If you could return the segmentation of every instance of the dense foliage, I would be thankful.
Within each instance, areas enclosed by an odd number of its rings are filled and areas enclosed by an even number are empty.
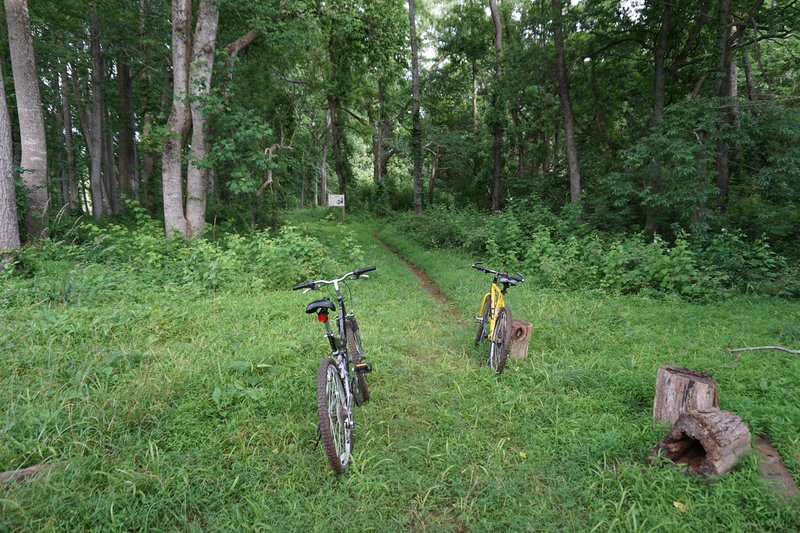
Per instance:
[[[674,244],[684,231],[707,240],[722,227],[752,244],[765,235],[774,251],[796,258],[800,224],[800,120],[797,102],[799,9],[791,0],[767,2],[610,2],[597,0],[538,2],[503,0],[498,3],[503,47],[496,49],[495,28],[486,5],[477,1],[418,2],[417,17],[420,30],[422,138],[414,141],[411,126],[407,5],[400,0],[320,2],[316,0],[252,2],[225,0],[219,3],[220,23],[212,90],[202,100],[210,121],[211,151],[200,166],[210,168],[208,223],[236,229],[274,226],[281,210],[326,204],[326,192],[347,193],[349,209],[384,214],[414,206],[409,147],[417,141],[423,148],[423,205],[488,208],[495,192],[504,206],[513,199],[532,200],[556,213],[572,202],[575,216],[599,231],[661,237]],[[151,214],[161,217],[160,162],[171,104],[169,0],[94,2],[88,13],[83,2],[60,0],[30,5],[48,140],[54,213],[62,206],[89,213],[95,203],[88,182],[92,158],[87,147],[87,110],[100,98],[103,113],[104,177],[111,200],[109,214],[124,211],[124,198],[139,200]],[[580,196],[571,202],[569,181],[580,179]],[[11,110],[15,111],[12,79],[5,77]],[[570,148],[564,127],[574,122],[574,148]],[[91,74],[101,67],[103,85],[91,86]],[[128,153],[135,154],[133,174],[122,167]],[[567,170],[567,158],[573,150],[577,168]],[[492,158],[494,144],[500,143],[499,159]]]
[[[648,239],[642,233],[630,235],[599,232],[586,225],[577,225],[572,212],[558,218],[540,206],[526,202],[514,202],[497,215],[491,216],[473,210],[438,208],[429,210],[423,217],[407,214],[396,217],[391,225],[397,232],[428,248],[455,249],[509,271],[520,270],[537,286],[576,290],[597,290],[621,294],[673,294],[692,300],[702,301],[738,294],[751,293],[795,297],[800,296],[800,272],[794,263],[773,251],[766,239],[749,239],[739,231],[720,230],[706,235],[679,234],[673,243],[660,238]]]

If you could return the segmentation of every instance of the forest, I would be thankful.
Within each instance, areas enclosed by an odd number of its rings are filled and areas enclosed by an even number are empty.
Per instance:
[[[0,531],[354,531],[794,531],[800,529],[800,301],[800,1],[784,0],[3,0],[0,29],[0,405]],[[662,364],[708,372],[719,386],[719,408],[736,413],[783,467],[781,491],[765,476],[758,453],[746,453],[734,470],[712,483],[650,461],[647,454],[669,428],[652,420],[653,384]],[[357,408],[353,462],[342,476],[332,476],[321,451],[314,387],[318,361],[328,353],[316,323],[302,310],[312,298],[290,290],[297,283],[340,275],[371,264],[378,269],[349,287],[371,365],[370,400]],[[509,360],[503,374],[492,372],[475,340],[474,320],[491,277],[469,268],[475,262],[525,277],[506,294],[515,317],[533,324],[527,358]],[[777,346],[779,350],[736,353],[732,349]]]

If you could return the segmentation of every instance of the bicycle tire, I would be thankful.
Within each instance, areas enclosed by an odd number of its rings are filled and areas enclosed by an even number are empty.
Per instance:
[[[346,338],[347,344],[347,349],[354,365],[362,363],[366,358],[357,322],[355,317],[346,318],[347,322]],[[366,378],[363,373],[356,373],[354,397],[358,406],[370,399],[370,393]]]
[[[506,365],[511,346],[512,324],[512,316],[510,308],[506,307],[502,307],[499,311],[495,324],[487,364],[498,373],[502,373]]]
[[[492,305],[491,298],[486,298],[485,304],[481,318],[480,318],[475,340],[475,346],[478,346],[483,339],[487,337],[487,333],[486,329],[488,324],[489,319],[489,315]]]
[[[339,365],[331,358],[326,358],[321,361],[318,371],[317,382],[317,404],[319,420],[320,438],[323,444],[329,464],[336,474],[342,474],[349,464],[352,447],[352,427],[347,424],[348,413],[347,411],[345,391],[339,373]]]

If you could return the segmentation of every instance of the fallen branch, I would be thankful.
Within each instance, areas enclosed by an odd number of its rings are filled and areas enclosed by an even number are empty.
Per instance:
[[[740,352],[733,360],[728,363],[710,368],[704,371],[707,373],[713,370],[724,368],[730,368],[736,365],[744,354],[743,352],[749,351],[771,349],[778,350],[794,354],[800,354],[800,350],[795,350],[777,346],[761,346],[759,347],[747,347],[725,350],[729,353],[733,353]]]
[[[762,346],[758,347],[747,347],[727,350],[728,353],[731,353],[747,351],[758,350],[771,349],[778,350],[794,354],[800,354],[800,350],[795,350],[777,346]]]

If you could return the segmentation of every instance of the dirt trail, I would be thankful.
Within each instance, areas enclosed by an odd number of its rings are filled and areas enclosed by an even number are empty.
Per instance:
[[[457,308],[453,301],[446,297],[427,276],[425,273],[403,257],[392,247],[384,241],[376,234],[372,235],[388,250],[399,259],[404,262],[409,269],[415,274],[420,281],[423,287],[435,298],[442,303],[451,308]]]

